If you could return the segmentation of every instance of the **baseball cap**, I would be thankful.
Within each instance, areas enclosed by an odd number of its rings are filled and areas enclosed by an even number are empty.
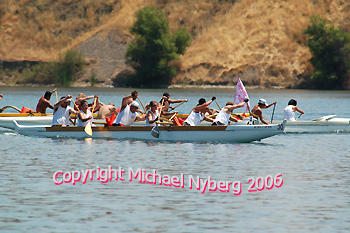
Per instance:
[[[139,104],[135,101],[134,100],[131,104],[131,106],[133,106],[139,108]]]
[[[258,104],[261,104],[267,106],[267,101],[264,99],[259,99]]]

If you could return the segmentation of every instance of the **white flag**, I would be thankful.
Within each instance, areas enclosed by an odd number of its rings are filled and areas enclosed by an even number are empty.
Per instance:
[[[236,90],[234,101],[234,104],[238,104],[244,101],[245,97],[246,98],[250,99],[249,98],[248,94],[240,78],[238,78],[238,80]],[[247,104],[248,105],[250,109],[250,102],[249,102],[245,105],[244,105],[243,109],[245,109],[245,111],[249,111],[248,110]]]

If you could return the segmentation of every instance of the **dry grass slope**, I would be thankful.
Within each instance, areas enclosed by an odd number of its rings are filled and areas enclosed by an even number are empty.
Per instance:
[[[177,83],[235,83],[239,76],[247,84],[268,86],[275,85],[292,86],[298,82],[298,76],[310,71],[310,66],[307,61],[310,57],[302,31],[308,25],[310,16],[314,13],[324,16],[345,30],[350,32],[350,0],[291,0],[287,1],[277,0],[188,0],[167,1],[163,0],[30,0],[9,0],[0,2],[0,60],[19,60],[23,59],[48,61],[57,59],[59,53],[72,48],[79,48],[91,58],[97,59],[97,65],[107,59],[123,61],[123,53],[119,52],[118,56],[114,57],[103,58],[104,51],[99,51],[100,55],[92,50],[98,50],[93,41],[100,37],[104,44],[103,38],[112,38],[111,42],[121,44],[115,48],[125,48],[128,42],[132,38],[127,29],[133,22],[136,10],[150,4],[164,10],[170,22],[171,29],[175,30],[180,26],[186,26],[193,36],[192,45],[182,57],[177,62],[180,72],[173,81]],[[97,76],[103,76],[104,68],[96,72]],[[121,69],[115,69],[112,73],[118,73]],[[103,47],[108,50],[108,45]],[[116,63],[110,62],[111,66]]]

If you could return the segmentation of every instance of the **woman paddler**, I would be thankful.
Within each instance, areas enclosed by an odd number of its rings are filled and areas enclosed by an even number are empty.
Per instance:
[[[210,122],[211,122],[215,121],[211,118],[206,117],[205,114],[207,112],[207,108],[216,98],[217,97],[212,97],[212,98],[210,101],[206,102],[207,101],[203,98],[200,99],[199,102],[196,107],[194,107],[189,115],[182,125],[185,126],[196,126],[200,124],[203,120]]]
[[[89,103],[85,100],[81,101],[81,109],[78,115],[78,126],[86,126],[89,122],[90,121],[92,126],[93,113],[92,112],[94,108],[96,105],[99,106],[98,96],[96,95],[93,97],[95,98],[93,106],[89,107],[88,104]]]
[[[150,109],[147,111],[146,116],[146,122],[145,126],[154,126],[159,118],[160,112],[159,114],[158,105],[156,101],[152,101],[149,103]]]

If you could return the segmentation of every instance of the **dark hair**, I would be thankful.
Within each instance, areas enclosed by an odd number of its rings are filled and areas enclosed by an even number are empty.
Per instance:
[[[170,97],[170,94],[166,92],[162,94],[164,95],[162,96]]]
[[[226,107],[228,105],[234,105],[234,103],[230,101],[226,103]]]
[[[44,95],[44,98],[48,100],[51,98],[52,93],[50,91],[46,91]]]
[[[206,103],[206,100],[204,98],[200,98],[202,99],[199,99],[197,107],[199,105],[205,104],[203,103]]]
[[[288,103],[288,105],[292,105],[296,106],[297,105],[297,101],[293,99],[291,99]]]
[[[157,102],[155,101],[150,101],[149,106],[157,106]]]
[[[80,104],[82,106],[86,103],[88,102],[86,100],[82,100]]]
[[[65,96],[63,96],[59,99],[61,100],[67,97]]]
[[[133,91],[132,93],[131,91],[131,94],[134,98],[138,93],[137,91]]]

